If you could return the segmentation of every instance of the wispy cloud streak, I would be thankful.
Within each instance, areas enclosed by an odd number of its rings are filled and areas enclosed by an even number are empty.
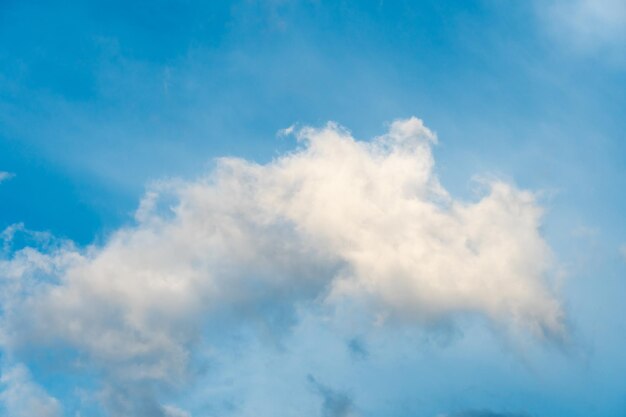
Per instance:
[[[15,174],[8,172],[4,171],[0,171],[0,183],[1,183],[15,176]]]

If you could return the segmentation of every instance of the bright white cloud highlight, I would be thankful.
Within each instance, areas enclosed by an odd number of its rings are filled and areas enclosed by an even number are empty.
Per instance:
[[[547,282],[553,265],[549,248],[539,233],[542,212],[532,193],[498,181],[486,184],[486,194],[474,202],[459,201],[450,196],[436,178],[431,147],[437,138],[418,118],[392,122],[388,133],[369,142],[356,141],[349,132],[332,123],[321,129],[303,128],[297,134],[302,147],[265,165],[231,157],[219,160],[214,171],[196,181],[173,181],[157,184],[146,194],[136,214],[137,225],[116,231],[104,245],[78,250],[68,243],[43,251],[25,249],[0,263],[4,285],[3,343],[8,350],[62,342],[77,350],[120,388],[108,396],[117,399],[131,383],[146,381],[183,381],[193,347],[202,337],[202,330],[217,320],[231,324],[261,320],[267,328],[289,324],[293,307],[303,303],[335,304],[347,299],[368,305],[374,317],[420,324],[434,323],[467,313],[482,316],[501,327],[526,329],[538,337],[563,335],[563,313]],[[178,411],[162,408],[161,414],[177,415]]]

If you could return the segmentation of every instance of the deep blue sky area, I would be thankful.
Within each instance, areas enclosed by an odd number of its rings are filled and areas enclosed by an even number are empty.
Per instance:
[[[476,177],[499,178],[536,193],[545,215],[540,230],[562,270],[561,298],[571,327],[573,347],[544,346],[540,343],[513,349],[486,325],[470,320],[467,329],[443,344],[416,342],[403,331],[338,336],[325,328],[323,319],[309,313],[287,338],[290,349],[271,349],[250,335],[238,336],[248,348],[234,347],[215,372],[202,372],[188,388],[167,392],[167,402],[177,406],[162,416],[209,416],[241,415],[290,416],[307,409],[324,417],[358,416],[495,417],[626,416],[626,306],[626,59],[626,7],[621,0],[437,1],[364,1],[288,0],[103,2],[4,1],[0,1],[0,174],[0,230],[21,222],[26,229],[73,241],[77,247],[103,244],[115,230],[135,223],[133,215],[146,188],[156,181],[177,178],[191,181],[211,171],[216,157],[233,156],[264,164],[300,146],[294,138],[277,132],[292,125],[321,127],[330,120],[344,126],[360,141],[383,134],[394,120],[417,116],[438,136],[434,149],[435,171],[445,188],[458,200],[475,201]],[[108,415],[93,397],[79,397],[76,386],[99,387],[99,372],[52,371],[36,353],[4,354],[5,362],[23,361],[36,385],[58,399],[67,417]],[[273,394],[288,392],[292,380],[303,386],[293,397]]]

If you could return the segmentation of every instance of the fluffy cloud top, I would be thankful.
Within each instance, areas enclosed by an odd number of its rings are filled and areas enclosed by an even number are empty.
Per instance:
[[[498,181],[487,184],[487,193],[475,202],[458,201],[448,194],[435,175],[431,148],[437,137],[417,118],[393,122],[387,134],[367,142],[355,140],[349,132],[332,123],[321,129],[303,128],[297,134],[301,147],[264,165],[236,158],[220,159],[212,173],[194,181],[172,181],[156,184],[144,197],[136,214],[136,225],[117,230],[104,245],[79,250],[67,243],[41,250],[26,248],[0,261],[3,289],[2,343],[8,351],[18,351],[25,346],[67,345],[121,389],[109,391],[107,403],[119,415],[142,414],[119,398],[125,395],[152,396],[150,381],[184,381],[192,350],[217,317],[236,323],[260,321],[270,328],[290,322],[294,307],[305,303],[334,304],[347,300],[364,303],[383,325],[388,319],[424,325],[468,313],[483,316],[498,326],[526,329],[538,337],[563,335],[563,311],[546,283],[552,267],[550,250],[539,232],[541,212],[532,193]],[[174,409],[152,408],[151,414],[175,415]],[[141,386],[141,393],[129,394],[131,386]]]

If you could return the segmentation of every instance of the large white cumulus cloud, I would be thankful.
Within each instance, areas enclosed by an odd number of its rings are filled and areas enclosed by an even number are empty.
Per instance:
[[[4,288],[2,342],[7,350],[17,350],[24,345],[69,344],[114,381],[179,380],[184,378],[192,347],[216,317],[239,321],[258,320],[271,327],[289,319],[289,310],[302,303],[334,304],[346,299],[361,302],[382,320],[397,320],[425,324],[467,313],[478,314],[503,327],[525,328],[539,337],[563,335],[563,313],[546,280],[552,269],[550,250],[539,233],[541,210],[532,194],[502,182],[490,182],[487,193],[475,202],[456,201],[437,181],[431,147],[437,138],[419,120],[414,118],[392,122],[388,133],[369,142],[356,141],[350,133],[332,123],[321,129],[304,128],[297,133],[302,147],[265,165],[234,158],[221,159],[207,176],[194,181],[171,181],[155,185],[145,196],[137,212],[137,225],[116,231],[105,244],[80,250],[65,244],[43,251],[25,249],[0,263]],[[117,413],[130,415],[135,411],[119,406]]]

